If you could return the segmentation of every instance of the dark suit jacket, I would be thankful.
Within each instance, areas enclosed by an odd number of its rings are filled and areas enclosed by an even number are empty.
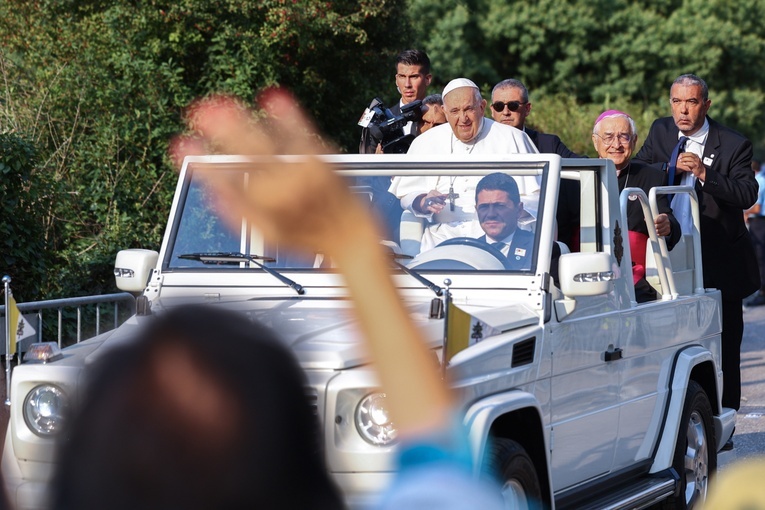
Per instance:
[[[533,258],[534,242],[534,233],[517,228],[513,237],[507,257],[508,261],[508,268],[512,270],[527,270],[531,268]],[[484,243],[489,244],[486,239],[486,234],[477,239]]]
[[[580,158],[581,156],[570,151],[561,140],[558,136],[552,134],[540,133],[525,126],[525,131],[540,153],[553,153],[565,158]]]
[[[749,208],[757,199],[758,186],[751,169],[752,143],[742,135],[720,124],[708,117],[709,131],[702,160],[712,163],[706,165],[706,180],[703,186],[698,182],[696,188],[700,203],[702,256],[704,268],[704,286],[721,289],[724,299],[740,299],[749,295],[759,288],[759,276],[753,246],[743,220],[742,210]],[[634,159],[649,164],[666,164],[677,141],[679,131],[671,117],[655,120],[643,146]]]
[[[581,195],[579,181],[561,180],[558,199],[558,205],[556,213],[556,219],[558,227],[558,239],[563,242],[573,251],[578,251],[580,218],[580,199]],[[570,151],[557,135],[540,133],[525,126],[525,131],[540,153],[553,153],[565,158],[580,158],[583,157]]]

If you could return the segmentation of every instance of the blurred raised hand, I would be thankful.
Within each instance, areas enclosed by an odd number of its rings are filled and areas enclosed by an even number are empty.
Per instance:
[[[367,343],[383,387],[390,399],[391,411],[403,437],[429,434],[449,426],[451,415],[451,396],[432,363],[433,358],[412,321],[390,278],[388,255],[379,243],[377,226],[367,209],[354,199],[343,181],[328,164],[316,157],[324,148],[313,125],[290,94],[281,90],[269,90],[259,100],[266,116],[262,119],[233,98],[218,96],[199,101],[190,108],[187,117],[191,135],[176,139],[171,145],[171,155],[178,165],[188,155],[219,153],[252,156],[254,170],[248,188],[211,173],[210,180],[232,225],[238,227],[244,216],[268,237],[277,239],[280,245],[308,253],[320,252],[330,256],[345,278]],[[303,155],[308,157],[290,161],[281,155]]]
[[[268,237],[277,240],[281,246],[310,253],[319,252],[338,258],[345,247],[338,243],[350,230],[376,236],[374,222],[363,213],[361,205],[350,199],[350,193],[340,177],[333,173],[330,166],[311,156],[289,164],[280,155],[317,155],[324,148],[312,124],[289,93],[281,90],[270,90],[261,96],[261,104],[268,117],[259,118],[232,97],[217,96],[200,101],[190,107],[187,119],[192,135],[177,139],[171,146],[173,159],[180,163],[186,155],[220,153],[252,156],[255,170],[251,175],[251,183],[245,191],[239,182],[234,183],[218,176],[211,180],[224,207],[220,208],[233,226],[239,225],[242,217],[246,217]]]

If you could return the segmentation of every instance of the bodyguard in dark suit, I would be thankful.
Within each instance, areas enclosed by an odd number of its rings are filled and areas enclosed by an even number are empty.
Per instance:
[[[480,225],[486,234],[478,239],[495,247],[508,259],[508,268],[516,270],[523,270],[530,269],[533,258],[534,240],[534,235],[530,232],[518,228],[517,223],[523,209],[517,184],[512,176],[502,173],[493,173],[483,177],[476,186],[476,210]]]
[[[491,99],[491,114],[494,121],[509,125],[526,132],[540,153],[551,153],[558,154],[564,158],[576,158],[581,157],[568,149],[558,136],[551,134],[541,133],[525,126],[525,121],[531,111],[532,107],[527,89],[521,81],[514,79],[506,79],[496,84],[493,89]]]
[[[579,181],[562,179],[560,183],[556,220],[558,228],[558,239],[566,244],[574,251],[578,251],[579,242],[578,233],[580,222],[580,209],[581,195]],[[557,135],[538,132],[525,126],[524,130],[541,153],[552,153],[557,154],[564,158],[579,158],[583,157],[571,151],[561,140]]]
[[[564,158],[576,158],[583,157],[570,151],[557,135],[541,133],[525,126],[525,121],[531,111],[532,106],[527,88],[521,81],[514,79],[506,79],[496,84],[492,90],[491,105],[491,115],[495,121],[506,124],[525,131],[540,153],[550,153],[557,154]],[[561,180],[556,217],[558,228],[558,240],[564,242],[574,251],[578,251],[578,232],[580,221],[580,190],[578,181]]]
[[[753,247],[741,211],[748,208],[756,201],[758,186],[751,169],[752,145],[744,136],[714,121],[706,115],[711,104],[706,83],[695,75],[688,74],[678,77],[672,85],[670,93],[672,116],[656,120],[652,126],[645,143],[635,159],[651,164],[664,164],[667,168],[676,167],[674,184],[684,183],[695,186],[701,209],[700,227],[702,251],[704,286],[721,289],[723,303],[722,318],[722,363],[724,384],[722,402],[724,406],[736,409],[740,408],[740,348],[743,332],[742,299],[757,290],[759,278]],[[676,199],[681,195],[676,195],[672,203],[675,214],[683,225],[682,204],[677,204]],[[674,149],[680,141],[685,141],[684,152],[680,151],[676,162],[670,160]]]
[[[553,134],[542,133],[527,127],[523,127],[524,130],[530,138],[541,154],[542,153],[551,153],[558,154],[564,158],[580,158],[581,156],[571,151],[561,140],[558,136]]]
[[[491,115],[494,120],[517,128],[526,132],[540,153],[550,153],[557,154],[564,158],[578,158],[582,156],[572,152],[561,140],[557,135],[538,132],[525,125],[525,121],[532,109],[532,104],[529,99],[528,91],[523,83],[514,79],[506,79],[496,84],[492,91],[491,108]]]

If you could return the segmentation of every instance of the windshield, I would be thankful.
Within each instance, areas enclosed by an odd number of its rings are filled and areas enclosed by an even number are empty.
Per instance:
[[[441,176],[432,170],[416,172],[405,169],[388,172],[343,172],[355,199],[363,201],[378,219],[382,233],[381,243],[390,250],[392,259],[420,273],[435,271],[495,271],[533,274],[536,270],[536,255],[538,248],[537,225],[541,225],[545,182],[541,168],[504,168],[497,172],[495,163],[490,169],[445,170]],[[206,270],[259,269],[254,263],[242,259],[241,255],[250,256],[268,268],[308,271],[332,270],[332,262],[319,253],[309,255],[297,254],[284,250],[243,221],[238,229],[222,222],[216,210],[226,205],[212,203],[205,182],[189,169],[172,234],[169,254],[164,263],[166,269],[202,268]],[[228,167],[223,171],[230,172],[246,188],[248,181],[247,170]],[[216,258],[204,257],[206,262],[189,254],[216,254]]]

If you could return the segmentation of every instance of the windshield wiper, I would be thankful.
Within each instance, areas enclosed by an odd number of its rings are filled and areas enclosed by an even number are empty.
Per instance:
[[[439,286],[424,277],[414,270],[411,269],[397,261],[396,258],[413,258],[409,256],[403,256],[400,254],[393,254],[392,263],[407,274],[411,276],[428,288],[434,292],[436,296],[443,296],[443,289]]]
[[[178,258],[199,261],[205,264],[237,264],[241,262],[248,262],[252,263],[278,279],[283,283],[291,288],[301,295],[305,293],[304,287],[293,280],[281,274],[275,270],[260,263],[257,259],[267,262],[273,262],[277,259],[256,255],[249,255],[236,252],[212,252],[210,253],[197,253],[183,254],[178,256]]]

